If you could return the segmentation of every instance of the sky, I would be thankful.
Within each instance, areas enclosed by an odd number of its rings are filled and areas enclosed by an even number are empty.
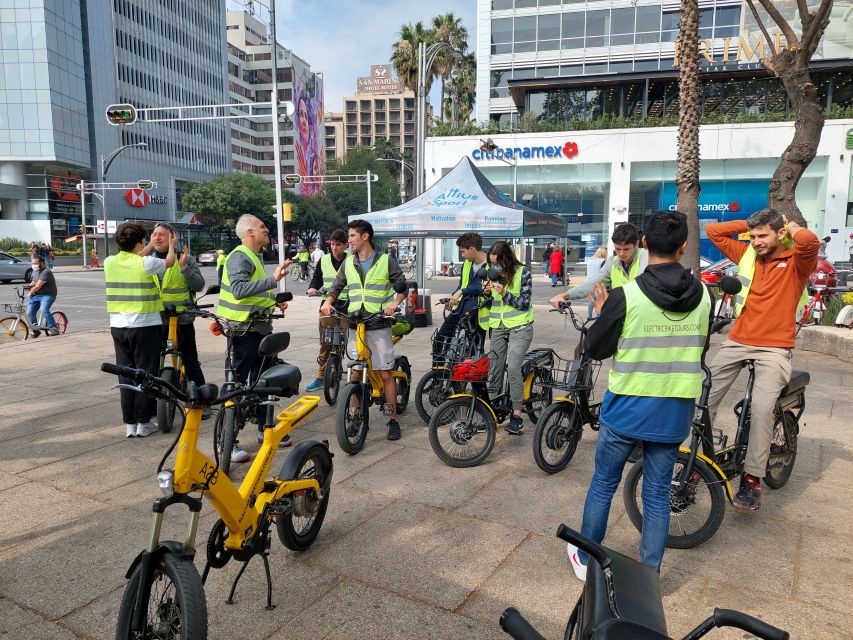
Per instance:
[[[475,48],[476,34],[476,0],[325,0],[276,0],[277,40],[311,65],[312,71],[321,71],[324,77],[325,111],[343,111],[343,97],[355,93],[356,77],[369,75],[371,65],[388,63],[392,45],[398,39],[401,25],[420,20],[427,25],[435,16],[448,12],[460,17],[469,34],[469,47],[472,52]],[[438,105],[438,91],[434,89],[432,99],[434,110]],[[233,0],[228,0],[228,9],[240,9]],[[265,9],[261,19],[267,20]]]

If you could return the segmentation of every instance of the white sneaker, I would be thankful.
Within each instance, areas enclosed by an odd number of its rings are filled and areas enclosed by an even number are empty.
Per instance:
[[[586,582],[587,566],[580,561],[578,552],[578,548],[570,543],[567,543],[567,552],[569,561],[575,574],[578,579],[584,582]]]
[[[146,437],[158,431],[158,426],[152,422],[149,421],[144,423],[138,423],[136,426],[136,437],[143,438],[141,437]]]
[[[233,449],[231,453],[231,463],[244,463],[249,461],[251,457],[247,452],[239,447],[239,444],[235,443]]]
[[[136,423],[126,423],[126,437],[131,438],[136,437],[136,431],[137,427]]]

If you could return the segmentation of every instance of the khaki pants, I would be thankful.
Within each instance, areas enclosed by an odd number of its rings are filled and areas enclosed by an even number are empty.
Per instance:
[[[755,382],[752,396],[750,434],[744,470],[749,474],[759,478],[764,478],[769,455],[774,421],[774,408],[780,392],[790,380],[792,371],[792,351],[784,348],[760,347],[739,344],[730,340],[725,340],[710,367],[712,374],[712,388],[709,399],[709,406],[712,422],[721,401],[743,368],[743,360],[751,359],[755,361]]]
[[[323,343],[323,338],[326,328],[334,328],[336,319],[335,317],[321,315],[319,323],[320,349],[319,355],[317,360],[318,364],[318,378],[323,380],[325,372],[325,365],[331,350],[331,345]],[[345,317],[337,319],[342,335],[342,339],[346,339],[347,323],[347,319]]]

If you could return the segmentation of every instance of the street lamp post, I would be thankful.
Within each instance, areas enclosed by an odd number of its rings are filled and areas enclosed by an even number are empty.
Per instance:
[[[139,142],[125,145],[114,150],[105,157],[102,153],[100,160],[100,168],[101,182],[106,184],[106,177],[110,167],[117,156],[125,150],[129,148],[147,148],[147,142]],[[107,212],[105,202],[105,193],[103,189],[100,195],[103,210],[104,232],[104,239],[105,243],[104,252],[104,258],[109,257],[108,232]],[[83,222],[85,234],[85,218]],[[85,199],[85,192],[81,195]],[[85,253],[85,243],[84,245],[84,255]]]
[[[401,204],[405,203],[406,192],[405,191],[405,170],[410,171],[415,178],[415,168],[410,164],[406,162],[402,156],[399,158],[400,168],[400,194]],[[377,161],[390,162],[398,162],[398,159],[388,158],[377,158]]]

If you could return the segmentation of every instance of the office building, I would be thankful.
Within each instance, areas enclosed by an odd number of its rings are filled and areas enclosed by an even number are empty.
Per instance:
[[[104,191],[104,206],[92,199],[87,225],[94,227],[95,217],[121,223],[125,219],[174,220],[180,209],[180,199],[188,184],[203,181],[229,169],[227,124],[219,122],[139,123],[122,127],[110,126],[104,117],[107,105],[127,102],[140,108],[200,104],[222,104],[226,99],[225,33],[225,0],[160,0],[46,0],[36,3],[4,3],[0,49],[0,64],[3,68],[0,107],[0,236],[49,241],[81,232],[80,196],[74,185],[80,180],[104,181],[100,160],[122,145],[144,143],[147,147],[126,149],[110,166],[106,179],[111,182],[155,181],[158,187],[143,193],[132,190]]]
[[[506,193],[530,194],[529,204],[538,210],[562,214],[568,223],[568,239],[582,257],[607,242],[614,224],[628,219],[641,224],[654,210],[674,207],[678,101],[676,57],[688,53],[676,51],[680,3],[645,1],[478,0],[477,120],[494,122],[508,131],[493,137],[508,164],[482,151],[479,137],[428,138],[426,153],[427,179],[434,181],[466,154]],[[699,52],[703,117],[719,123],[703,125],[700,132],[702,193],[699,205],[701,222],[743,217],[766,205],[770,179],[794,133],[793,114],[780,80],[771,77],[758,60],[773,47],[785,47],[785,38],[771,27],[769,44],[756,25],[745,0],[700,0]],[[850,136],[853,99],[853,41],[851,1],[835,2],[828,28],[813,59],[811,75],[828,115],[817,155],[802,178],[797,193],[799,206],[813,230],[836,239],[828,245],[829,258],[845,258],[853,225]],[[715,250],[703,239],[702,254],[716,258]],[[795,15],[796,3],[785,3],[784,10]],[[575,122],[560,132],[559,122]]]
[[[341,159],[345,153],[344,126],[344,116],[343,112],[332,112],[326,114],[325,125],[325,149],[327,161]]]
[[[322,74],[312,72],[309,64],[290,50],[278,44],[277,49],[278,101],[294,103],[295,107],[291,116],[285,116],[285,104],[280,104],[280,123],[279,132],[282,174],[325,175],[325,139],[323,125],[324,111]],[[250,12],[227,12],[228,80],[229,95],[232,102],[265,102],[271,100],[272,62],[267,25]],[[236,119],[231,123],[231,163],[234,170],[261,175],[272,184],[275,170],[272,125],[269,119]],[[309,195],[318,191],[316,186],[299,184],[295,188],[298,194]]]

